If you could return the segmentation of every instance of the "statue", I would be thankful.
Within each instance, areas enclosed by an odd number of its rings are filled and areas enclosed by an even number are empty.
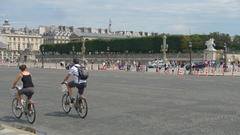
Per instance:
[[[207,47],[208,48],[204,50],[204,60],[211,61],[215,61],[217,56],[217,52],[216,54],[217,50],[213,47],[215,46],[214,40],[215,39],[211,38],[209,40],[205,42],[205,44]]]
[[[207,40],[205,44],[207,47],[207,49],[205,50],[210,51],[216,51],[216,49],[212,46],[216,46],[214,42],[215,40],[212,38],[211,37],[208,41]]]

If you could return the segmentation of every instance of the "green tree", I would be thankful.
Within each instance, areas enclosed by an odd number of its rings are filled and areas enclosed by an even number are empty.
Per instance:
[[[219,49],[224,49],[224,43],[228,44],[229,46],[231,43],[231,38],[229,34],[222,33],[216,32],[212,32],[214,33],[210,33],[209,37],[212,38],[216,39],[215,40],[216,47],[214,48]]]

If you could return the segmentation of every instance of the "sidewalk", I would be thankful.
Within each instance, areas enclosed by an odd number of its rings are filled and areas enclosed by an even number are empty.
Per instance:
[[[37,135],[34,133],[32,133],[24,130],[26,130],[26,127],[25,129],[19,128],[20,129],[12,127],[5,125],[0,124],[0,135]]]

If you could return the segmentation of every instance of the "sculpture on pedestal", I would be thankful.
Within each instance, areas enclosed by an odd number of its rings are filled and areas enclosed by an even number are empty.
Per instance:
[[[209,40],[205,42],[205,44],[207,47],[204,51],[204,60],[207,61],[215,61],[216,60],[217,50],[213,47],[216,46],[214,42],[215,40],[212,38],[209,39]]]

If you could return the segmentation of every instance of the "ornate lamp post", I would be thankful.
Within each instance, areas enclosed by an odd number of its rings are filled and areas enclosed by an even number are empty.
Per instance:
[[[110,65],[110,61],[109,57],[110,53],[110,48],[111,47],[107,46],[107,66],[109,69]]]
[[[41,58],[42,64],[42,68],[44,68],[44,46],[42,46],[40,52],[41,50],[42,57]]]
[[[227,65],[227,43],[224,43],[224,71],[226,71]]]
[[[161,50],[163,53],[163,59],[164,63],[167,63],[168,62],[167,58],[166,53],[168,49],[168,44],[166,44],[166,41],[167,37],[165,34],[163,37],[163,45],[161,45]]]
[[[7,59],[11,60],[10,59],[10,56],[9,58],[10,54],[10,48],[8,43],[7,54]]]
[[[86,49],[85,44],[85,40],[86,39],[82,38],[82,45],[81,49],[82,57],[83,61],[85,58],[85,53]]]
[[[107,47],[108,59],[109,60],[110,47],[108,45]]]
[[[189,73],[191,76],[192,72],[192,42],[189,42],[189,50],[190,64],[190,71]]]
[[[75,56],[75,46],[72,46],[72,53],[73,57],[72,55],[73,59]]]

